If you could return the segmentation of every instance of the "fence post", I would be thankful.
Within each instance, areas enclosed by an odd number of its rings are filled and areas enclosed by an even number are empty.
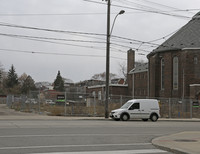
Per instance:
[[[193,104],[192,106],[193,103],[191,98],[190,100],[190,118],[192,119],[193,118],[192,114],[193,116],[193,108],[192,110]]]
[[[171,98],[169,98],[169,118],[171,118]]]
[[[65,112],[65,117],[66,115],[66,90],[65,93],[65,110],[64,108]]]
[[[94,117],[96,114],[96,93],[94,93],[94,104],[93,102],[94,110]]]
[[[39,89],[39,93],[38,98],[39,96],[38,101],[38,105],[39,103],[38,109],[39,115],[40,113],[40,91]]]
[[[122,95],[120,95],[120,106],[122,106]]]

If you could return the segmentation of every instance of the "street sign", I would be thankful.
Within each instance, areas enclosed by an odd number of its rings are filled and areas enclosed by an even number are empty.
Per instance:
[[[57,102],[65,102],[65,95],[57,95]]]
[[[199,101],[193,101],[193,107],[199,107]]]

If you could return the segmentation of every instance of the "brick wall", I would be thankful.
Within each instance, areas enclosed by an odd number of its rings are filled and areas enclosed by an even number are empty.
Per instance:
[[[148,71],[143,72],[136,73],[132,74],[134,75],[134,97],[144,97],[148,96]]]
[[[111,85],[110,85],[109,88],[109,95],[122,95],[127,96],[128,92],[128,86]],[[101,90],[102,96],[105,94],[105,86],[101,85],[103,86],[89,87],[87,88],[87,92],[88,94],[92,94],[94,91],[96,94],[97,95]]]
[[[190,84],[200,84],[200,50],[180,50],[178,51],[172,51],[156,53],[155,54],[148,57],[149,59],[149,96],[152,97],[165,97],[180,98],[184,97],[185,98],[189,98],[190,96]],[[179,60],[178,69],[178,89],[174,90],[173,87],[173,59],[176,55],[177,56]],[[161,89],[161,59],[164,58],[165,65],[164,68],[164,89]],[[194,56],[195,58],[196,56],[197,62],[195,65],[195,60]]]

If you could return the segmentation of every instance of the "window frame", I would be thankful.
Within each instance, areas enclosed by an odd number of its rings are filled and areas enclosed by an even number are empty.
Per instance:
[[[179,61],[178,56],[174,56],[173,59],[173,90],[178,90],[179,82]]]
[[[164,90],[165,86],[164,88],[164,78],[165,80],[164,76],[165,77],[164,73],[165,65],[165,61],[163,57],[161,60],[161,90]]]

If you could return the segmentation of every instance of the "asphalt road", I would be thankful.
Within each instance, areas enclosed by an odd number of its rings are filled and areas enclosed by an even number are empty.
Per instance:
[[[61,119],[59,120],[0,120],[0,154],[19,154],[52,153],[61,154],[60,152],[69,154],[70,153],[89,153],[93,154],[98,153],[98,154],[113,153],[150,153],[154,154],[159,153],[169,153],[164,151],[160,150],[153,146],[151,142],[153,138],[174,133],[185,131],[194,131],[200,130],[200,126],[198,122],[168,122],[162,121],[154,122],[132,121],[124,122],[120,121],[104,120],[65,120]]]

